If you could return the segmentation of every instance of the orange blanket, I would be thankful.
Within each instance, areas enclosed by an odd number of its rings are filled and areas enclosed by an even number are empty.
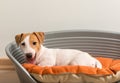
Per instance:
[[[85,66],[59,66],[47,67],[43,67],[31,64],[26,63],[22,64],[24,68],[25,68],[29,71],[27,72],[33,73],[42,74],[40,75],[47,74],[57,74],[72,73],[79,74],[81,73],[93,75],[107,75],[114,74],[118,71],[120,71],[120,59],[114,59],[116,60],[109,58],[98,57],[97,59],[101,62],[103,67],[102,69],[89,67]]]

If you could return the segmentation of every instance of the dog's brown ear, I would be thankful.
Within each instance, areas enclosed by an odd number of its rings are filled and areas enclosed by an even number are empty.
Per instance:
[[[40,43],[43,43],[44,41],[44,32],[34,32],[32,33],[36,36]]]
[[[15,36],[16,44],[19,45],[21,41],[23,34],[24,33],[20,34],[19,34]]]

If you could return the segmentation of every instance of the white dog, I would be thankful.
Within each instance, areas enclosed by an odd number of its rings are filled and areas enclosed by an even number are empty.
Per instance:
[[[44,40],[44,33],[42,32],[35,32],[31,33],[27,33],[25,35],[24,33],[16,35],[15,40],[16,38],[16,42],[18,45],[23,51],[26,57],[26,60],[30,63],[35,64],[41,66],[56,66],[60,65],[58,66],[65,65],[74,65],[87,66],[96,67],[101,69],[102,67],[101,63],[96,59],[89,55],[88,53],[77,50],[71,49],[52,49],[44,47],[42,44]]]

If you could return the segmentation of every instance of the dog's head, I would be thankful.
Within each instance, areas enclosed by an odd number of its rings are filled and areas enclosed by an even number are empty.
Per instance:
[[[37,56],[37,53],[40,51],[42,43],[43,43],[44,39],[44,33],[42,32],[34,32],[32,33],[22,33],[15,36],[15,39],[18,46],[20,46],[20,47],[24,53],[26,58],[28,62],[33,63],[34,63],[35,60]]]

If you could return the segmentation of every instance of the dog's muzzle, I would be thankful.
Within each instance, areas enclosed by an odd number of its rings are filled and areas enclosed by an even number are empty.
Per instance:
[[[26,53],[26,57],[30,59],[31,57],[32,59],[32,53]]]

